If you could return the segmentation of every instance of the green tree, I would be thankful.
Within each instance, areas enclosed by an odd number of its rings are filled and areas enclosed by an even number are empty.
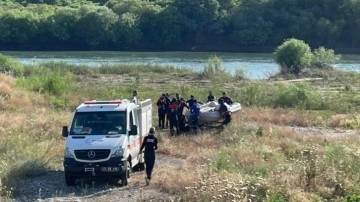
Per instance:
[[[49,24],[48,30],[55,38],[62,41],[66,41],[72,38],[74,34],[73,32],[75,28],[75,23],[77,22],[78,18],[77,9],[66,7],[62,8],[59,8],[54,15],[49,16],[48,20]]]
[[[117,22],[118,16],[111,10],[105,7],[101,6],[102,7],[96,6],[85,6],[80,9],[80,18],[75,25],[75,34],[79,39],[83,39],[87,45],[91,48],[96,49],[107,47],[113,40],[114,36],[112,30],[113,25]]]
[[[289,39],[286,39],[281,45],[276,48],[275,55],[275,59],[276,63],[280,65],[281,69],[281,73],[284,73],[299,74],[303,68],[307,66],[311,63],[313,55],[309,46],[309,45],[304,42],[304,41],[293,38]]]

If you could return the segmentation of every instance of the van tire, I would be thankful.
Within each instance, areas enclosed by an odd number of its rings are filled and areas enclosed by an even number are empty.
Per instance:
[[[120,184],[121,186],[125,186],[128,185],[130,176],[131,174],[131,170],[132,170],[130,161],[128,161],[130,160],[126,161],[126,168],[124,173],[123,171],[123,175],[122,173],[120,180]]]
[[[75,182],[76,178],[75,177],[70,175],[69,173],[65,171],[65,182],[67,186],[71,186],[75,185]]]

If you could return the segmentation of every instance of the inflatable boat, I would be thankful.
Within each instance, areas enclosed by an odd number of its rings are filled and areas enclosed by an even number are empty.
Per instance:
[[[213,101],[202,105],[200,105],[200,115],[199,124],[205,124],[215,122],[217,122],[223,119],[223,118],[218,110],[219,110],[220,104],[217,102]],[[229,105],[225,103],[225,104],[231,112],[233,114],[240,111],[241,110],[241,106],[240,103],[238,103],[234,102],[233,104]],[[185,113],[187,120],[190,120],[190,112],[188,109]]]

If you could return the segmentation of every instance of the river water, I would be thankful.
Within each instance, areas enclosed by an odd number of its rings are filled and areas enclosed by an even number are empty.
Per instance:
[[[225,53],[221,52],[217,53],[203,52],[124,52],[102,51],[95,51],[75,52],[71,51],[61,52],[41,52],[19,51],[0,51],[1,54],[10,56],[18,60],[24,64],[37,64],[47,62],[63,62],[80,65],[87,65],[93,67],[98,67],[104,64],[153,64],[166,66],[167,65],[174,66],[179,68],[184,67],[199,71],[203,70],[210,56],[215,55],[222,60],[222,67],[232,74],[239,70],[243,71],[246,77],[252,79],[263,79],[279,72],[279,67],[274,61],[272,53]],[[342,55],[341,60],[336,64],[334,64],[335,68],[344,71],[351,71],[360,72],[360,55]]]

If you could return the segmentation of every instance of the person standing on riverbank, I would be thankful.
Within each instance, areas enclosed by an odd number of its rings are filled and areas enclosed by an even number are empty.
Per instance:
[[[135,90],[132,92],[132,96],[130,97],[130,101],[136,104],[138,104],[137,94],[138,96],[137,90]]]
[[[165,127],[165,117],[167,112],[166,103],[165,94],[162,94],[160,98],[158,99],[157,103],[158,111],[159,127],[160,129],[164,129]]]
[[[213,95],[211,90],[210,89],[209,94],[207,98],[207,102],[215,101],[216,99],[217,98]]]

